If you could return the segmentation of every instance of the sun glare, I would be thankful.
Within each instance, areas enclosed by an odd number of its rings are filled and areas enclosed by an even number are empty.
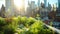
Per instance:
[[[21,8],[23,4],[22,0],[14,0],[15,7],[16,6],[18,7]]]

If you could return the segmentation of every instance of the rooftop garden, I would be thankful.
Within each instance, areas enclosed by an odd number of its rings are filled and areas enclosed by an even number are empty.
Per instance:
[[[30,17],[28,18],[24,16],[25,17],[21,17],[19,16],[17,17],[5,18],[0,17],[0,34],[54,34],[52,30],[48,28],[46,28],[46,25],[45,27],[43,23],[42,20],[37,20],[34,18]]]

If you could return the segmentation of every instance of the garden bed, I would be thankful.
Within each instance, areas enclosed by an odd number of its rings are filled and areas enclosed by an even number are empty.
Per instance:
[[[43,24],[42,20],[37,20],[31,17],[27,18],[28,17],[23,17],[17,16],[19,17],[6,18],[1,18],[0,16],[0,34],[51,34],[56,33],[51,30],[43,26],[45,25]]]

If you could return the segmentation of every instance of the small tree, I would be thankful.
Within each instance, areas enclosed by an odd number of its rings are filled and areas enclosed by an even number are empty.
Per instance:
[[[1,12],[1,17],[5,17],[5,8],[3,4],[2,3]]]

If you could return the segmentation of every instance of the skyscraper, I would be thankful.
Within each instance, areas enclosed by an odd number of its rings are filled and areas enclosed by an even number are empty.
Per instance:
[[[5,0],[6,6],[5,10],[6,12],[10,11],[10,14],[8,14],[12,16],[14,13],[14,0]]]
[[[48,10],[51,11],[51,5],[48,1]]]
[[[58,7],[60,11],[60,0],[58,0]]]
[[[20,8],[20,12],[21,16],[24,16],[25,14],[25,0],[21,0],[22,2],[22,6],[21,7],[23,8]]]
[[[35,14],[36,4],[35,6],[35,1],[31,1],[31,3],[28,1],[27,13],[28,16],[31,16]]]
[[[6,12],[9,8],[13,8],[14,6],[14,0],[5,0],[6,8]]]
[[[44,0],[44,4],[46,8],[47,2],[47,0]]]
[[[38,0],[38,6],[40,6],[40,0]]]
[[[31,1],[31,9],[35,9],[36,5],[35,7],[35,1]]]
[[[60,0],[58,0],[58,8],[56,12],[56,15],[57,17],[60,16]],[[58,17],[58,19],[59,19],[59,18]]]

